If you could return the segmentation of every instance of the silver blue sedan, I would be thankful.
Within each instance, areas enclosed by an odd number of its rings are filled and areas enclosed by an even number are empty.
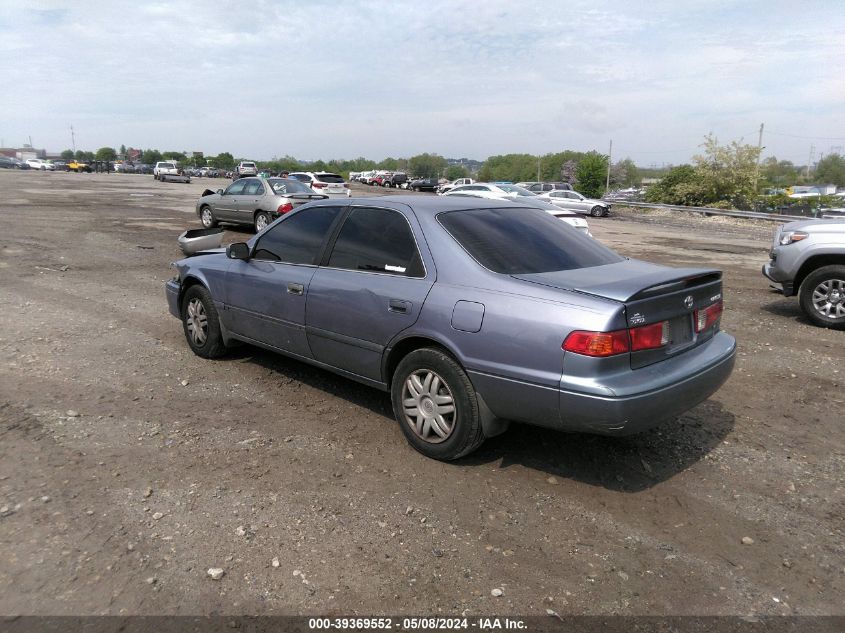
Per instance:
[[[459,197],[397,197],[317,201],[286,214],[248,241],[176,261],[178,276],[165,284],[170,312],[182,321],[187,343],[197,355],[208,358],[224,356],[230,343],[245,342],[278,352],[389,392],[400,428],[414,448],[434,459],[451,460],[466,455],[514,421],[563,430],[615,435],[635,433],[674,418],[712,395],[732,372],[736,341],[720,329],[722,282],[719,270],[667,267],[624,258],[541,210],[506,201]]]

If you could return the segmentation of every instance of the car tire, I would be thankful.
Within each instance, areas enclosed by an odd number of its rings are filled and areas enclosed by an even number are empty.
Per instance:
[[[272,220],[267,212],[261,211],[256,213],[254,219],[254,227],[256,234],[262,230],[272,222]]]
[[[816,269],[805,278],[799,290],[799,298],[801,307],[809,319],[816,325],[823,327],[837,329],[845,329],[845,265],[830,265]]]
[[[595,206],[591,209],[590,214],[593,217],[601,217],[603,216],[605,211],[603,207],[596,205],[598,206]]]
[[[485,440],[475,391],[467,375],[454,358],[442,350],[434,348],[423,348],[411,352],[401,360],[394,373],[391,384],[391,392],[394,414],[407,441],[418,451],[428,457],[443,461],[455,460],[476,450]]]
[[[412,189],[414,192],[418,192],[421,190],[417,187],[413,187]]]
[[[186,291],[182,300],[181,311],[184,332],[187,342],[194,353],[201,357],[210,359],[217,358],[225,354],[226,346],[223,340],[218,314],[210,294],[204,286],[198,284],[191,287]]]
[[[210,206],[206,205],[200,208],[200,221],[204,228],[209,229],[214,228],[218,226],[218,222],[214,216],[213,212],[210,207]]]

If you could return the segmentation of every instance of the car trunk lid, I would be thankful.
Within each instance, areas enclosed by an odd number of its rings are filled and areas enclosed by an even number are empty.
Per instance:
[[[637,328],[663,322],[665,344],[655,349],[634,350],[630,353],[631,365],[634,369],[655,363],[690,349],[710,339],[719,330],[719,320],[700,332],[696,332],[695,316],[697,312],[722,301],[722,276],[720,271],[712,269],[672,268],[631,260],[618,263],[575,270],[513,276],[518,279],[574,292],[592,295],[624,304],[627,328]]]

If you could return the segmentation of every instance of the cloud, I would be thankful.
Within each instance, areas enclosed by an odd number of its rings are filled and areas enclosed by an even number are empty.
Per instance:
[[[305,158],[404,155],[425,151],[482,158],[492,153],[557,151],[567,148],[605,150],[610,137],[619,151],[643,162],[686,161],[708,131],[726,139],[746,136],[764,120],[774,129],[817,136],[845,136],[843,80],[837,76],[845,17],[822,6],[778,3],[572,2],[437,1],[425,3],[348,2],[256,2],[244,11],[205,2],[98,2],[55,5],[52,1],[0,6],[0,84],[7,86],[0,136],[15,145],[31,134],[35,143],[57,151],[70,145],[69,124],[78,129],[78,146],[130,145],[264,158],[285,153]],[[782,136],[766,144],[770,151],[800,162],[808,142]]]

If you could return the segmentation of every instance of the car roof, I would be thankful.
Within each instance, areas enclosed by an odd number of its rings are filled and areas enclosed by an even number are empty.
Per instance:
[[[527,205],[520,205],[518,200],[502,200],[469,196],[432,196],[397,195],[393,196],[376,196],[351,198],[346,202],[354,206],[396,207],[401,206],[410,207],[416,213],[423,215],[434,215],[441,212],[463,210],[501,208],[526,206],[533,208]],[[311,202],[312,205],[320,205],[337,206],[338,202],[335,198]]]

